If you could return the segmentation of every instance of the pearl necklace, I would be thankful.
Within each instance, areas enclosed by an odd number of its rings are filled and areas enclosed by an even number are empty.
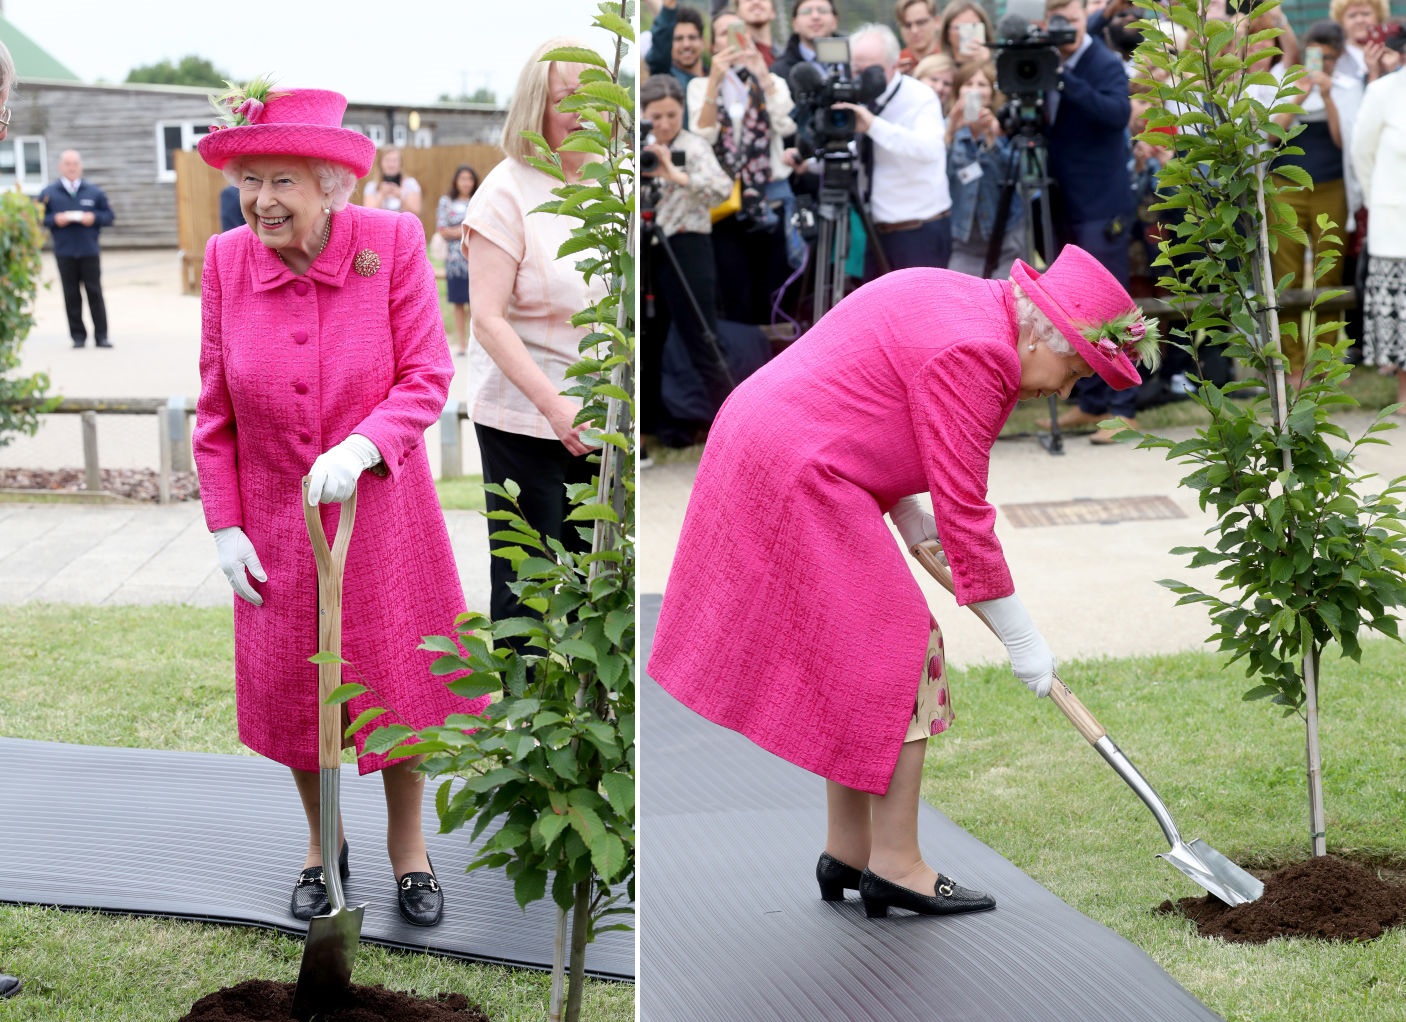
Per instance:
[[[330,239],[330,229],[332,216],[330,210],[328,210],[325,220],[320,244],[317,252],[313,254],[309,261],[310,263],[320,256],[325,249]],[[276,251],[276,253],[285,266],[289,265],[281,249]]]

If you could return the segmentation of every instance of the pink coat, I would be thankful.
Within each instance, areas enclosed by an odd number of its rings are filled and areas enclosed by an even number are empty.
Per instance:
[[[386,475],[365,472],[359,480],[356,523],[346,562],[343,609],[343,678],[373,689],[350,704],[350,717],[376,704],[396,712],[378,723],[406,723],[416,728],[440,724],[452,713],[473,713],[487,703],[456,698],[428,669],[435,655],[415,649],[426,634],[449,634],[465,602],[425,451],[425,432],[443,408],[453,371],[421,224],[413,217],[351,206],[335,214],[328,246],[303,276],[295,276],[246,226],[209,239],[202,282],[201,380],[194,448],[207,527],[242,526],[268,575],[268,583],[252,582],[264,599],[261,608],[234,597],[236,696],[240,739],[253,750],[297,770],[317,771],[317,667],[307,661],[318,650],[316,569],[301,507],[300,481],[317,456],[356,431],[370,439],[383,456]],[[379,268],[369,276],[353,271],[353,258],[364,251],[379,255]],[[329,542],[335,534],[340,505],[321,509]],[[379,756],[359,759],[361,773],[382,769],[387,761]],[[360,753],[374,723],[355,736]]]
[[[737,388],[720,412],[709,434],[666,590],[648,671],[660,684],[692,709],[806,769],[855,789],[886,792],[913,708],[929,633],[930,609],[883,515],[902,496],[929,490],[961,604],[1009,595],[1015,590],[994,530],[995,510],[986,499],[989,453],[1018,396],[1017,328],[1011,285],[939,270],[919,269],[890,273],[846,298],[800,340]]]

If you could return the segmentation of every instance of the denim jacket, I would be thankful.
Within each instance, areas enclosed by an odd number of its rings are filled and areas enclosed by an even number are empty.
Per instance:
[[[978,242],[988,240],[995,223],[1004,179],[1008,171],[1012,144],[1002,135],[995,146],[989,149],[979,145],[967,125],[958,128],[948,149],[947,165],[952,203],[951,215],[953,240],[963,242]],[[1018,190],[1013,193],[1005,229],[1008,235],[1022,225],[1024,213]],[[982,176],[964,183],[958,173],[973,163],[979,164]]]

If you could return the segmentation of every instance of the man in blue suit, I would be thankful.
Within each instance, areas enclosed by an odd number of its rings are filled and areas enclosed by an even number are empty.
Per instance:
[[[1127,72],[1121,59],[1086,31],[1085,0],[1046,0],[1046,24],[1061,15],[1076,32],[1073,42],[1060,47],[1062,88],[1047,97],[1048,171],[1058,190],[1056,232],[1058,245],[1075,244],[1096,257],[1126,289],[1130,281],[1129,228],[1132,217],[1129,128],[1131,109]],[[1059,416],[1061,427],[1093,423],[1109,417],[1121,417],[1134,426],[1136,388],[1117,392],[1097,377],[1079,382],[1074,391],[1080,406]],[[1092,438],[1093,443],[1110,443],[1114,431],[1100,430]]]
[[[110,348],[107,319],[101,286],[99,234],[101,229],[112,224],[114,216],[106,196],[101,189],[82,179],[82,162],[78,151],[67,150],[60,154],[58,179],[44,189],[38,200],[45,206],[44,225],[50,229],[59,273],[62,282],[71,338],[75,348],[85,347],[86,331],[82,316],[82,300],[79,289],[80,283],[87,294],[96,348]]]

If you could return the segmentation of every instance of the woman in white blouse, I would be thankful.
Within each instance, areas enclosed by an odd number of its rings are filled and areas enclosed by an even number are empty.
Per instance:
[[[526,161],[537,154],[521,132],[539,132],[559,158],[567,183],[579,182],[587,155],[560,148],[568,136],[580,126],[577,114],[558,110],[558,105],[578,88],[582,65],[539,61],[543,54],[558,47],[587,45],[569,38],[555,38],[542,44],[523,67],[506,117],[501,144],[507,156],[484,179],[471,200],[464,224],[463,249],[468,259],[472,336],[469,365],[469,409],[479,443],[485,482],[515,481],[522,490],[518,501],[530,526],[576,551],[585,548],[576,529],[565,526],[568,483],[589,482],[595,472],[575,419],[581,404],[567,395],[566,370],[580,358],[578,346],[587,329],[571,325],[571,317],[605,295],[600,280],[588,286],[571,258],[557,259],[559,248],[571,236],[572,218],[532,211],[542,203],[558,201],[551,191],[561,182]],[[501,557],[490,557],[490,616],[495,620],[528,614],[508,587],[514,576],[513,566]],[[489,493],[487,510],[505,509],[507,503]],[[490,519],[490,535],[500,527]]]

